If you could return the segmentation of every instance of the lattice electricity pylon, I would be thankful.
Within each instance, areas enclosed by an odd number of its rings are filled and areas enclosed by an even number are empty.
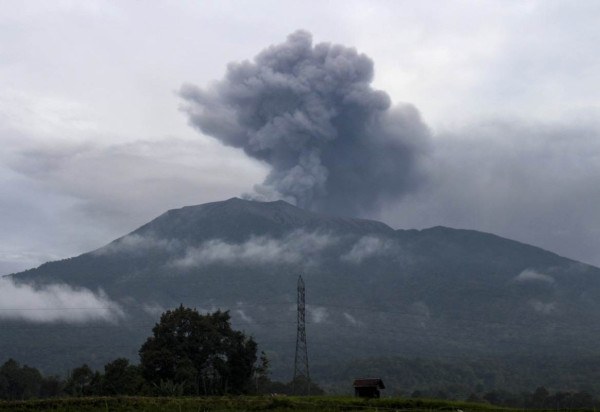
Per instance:
[[[297,380],[303,378],[306,380],[306,394],[310,394],[310,381],[306,335],[305,322],[305,287],[304,282],[301,276],[299,276],[297,289],[298,293],[297,298],[297,334],[295,358],[294,370],[293,387],[294,394],[296,394],[296,384],[301,383]]]

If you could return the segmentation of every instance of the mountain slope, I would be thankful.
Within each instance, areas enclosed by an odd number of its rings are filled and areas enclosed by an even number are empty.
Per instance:
[[[395,230],[380,222],[322,215],[300,209],[281,201],[264,203],[235,199],[171,210],[129,234],[93,252],[12,275],[14,281],[39,285],[61,283],[93,289],[102,288],[110,298],[120,303],[128,317],[113,325],[95,323],[82,326],[59,324],[31,326],[22,322],[8,322],[0,332],[0,352],[51,370],[84,362],[99,364],[118,356],[133,356],[162,309],[183,303],[203,310],[230,309],[235,325],[254,335],[271,356],[275,372],[284,377],[292,361],[295,338],[295,290],[298,274],[302,274],[307,285],[308,335],[311,360],[319,363],[377,356],[419,356],[433,358],[540,354],[567,357],[595,354],[599,330],[590,326],[600,322],[600,306],[595,298],[600,294],[600,270],[562,257],[542,249],[481,232],[440,227],[423,230]]]

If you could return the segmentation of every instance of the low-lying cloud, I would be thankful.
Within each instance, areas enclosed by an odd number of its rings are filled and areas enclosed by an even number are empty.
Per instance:
[[[243,322],[248,323],[252,323],[254,322],[253,318],[248,315],[243,309],[236,309],[235,312]]]
[[[311,322],[317,324],[327,322],[329,315],[329,311],[324,307],[318,306],[307,305],[306,310]]]
[[[536,312],[544,315],[548,315],[556,311],[556,303],[554,302],[544,302],[537,300],[531,300],[529,303]]]
[[[551,284],[555,282],[555,280],[552,276],[541,273],[531,269],[526,269],[514,278],[514,281],[519,282],[540,282],[547,283]]]
[[[346,312],[343,312],[343,316],[346,321],[351,325],[356,326],[362,326],[363,324],[363,322],[358,320],[353,316],[350,314]]]
[[[310,233],[303,231],[295,231],[282,238],[275,238],[264,236],[254,236],[241,243],[231,243],[218,239],[210,240],[197,247],[188,248],[183,257],[175,260],[171,263],[177,267],[187,268],[215,264],[261,264],[272,263],[295,264],[309,264],[314,263],[322,251],[336,242],[335,238],[328,234]]]
[[[305,266],[318,265],[326,249],[343,244],[343,239],[330,234],[297,230],[281,238],[275,238],[267,236],[254,236],[241,243],[233,243],[218,239],[214,239],[204,242],[199,247],[188,247],[183,256],[170,262],[171,265],[182,268],[198,267],[213,264],[265,264],[269,263],[288,264],[301,264]],[[359,264],[366,259],[394,254],[397,250],[396,246],[392,240],[368,235],[360,238],[350,245],[350,249],[339,257],[341,261],[352,264]],[[150,244],[172,247],[172,243],[153,239]],[[147,243],[136,241],[127,243],[145,245]]]
[[[0,319],[11,320],[22,320],[41,323],[55,322],[80,323],[98,321],[113,323],[124,317],[124,313],[120,305],[112,300],[101,290],[95,293],[88,289],[82,288],[76,288],[63,284],[54,284],[37,287],[32,285],[15,283],[11,278],[4,277],[0,279]]]
[[[349,263],[358,264],[364,260],[369,258],[388,254],[393,251],[394,245],[391,240],[373,236],[364,236],[357,241],[349,252],[341,256],[341,260]]]

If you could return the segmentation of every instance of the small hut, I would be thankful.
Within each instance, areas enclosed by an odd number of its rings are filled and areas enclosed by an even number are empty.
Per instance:
[[[380,389],[385,389],[385,386],[383,382],[380,378],[363,378],[354,380],[353,386],[355,392],[355,396],[365,398],[380,398]]]

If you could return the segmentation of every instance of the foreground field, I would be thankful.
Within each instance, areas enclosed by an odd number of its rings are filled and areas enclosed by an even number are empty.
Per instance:
[[[9,411],[13,412],[28,411],[77,412],[192,412],[215,411],[324,411],[433,411],[437,410],[452,411],[477,411],[510,410],[484,405],[445,401],[395,398],[393,399],[365,400],[348,397],[245,397],[166,398],[134,397],[107,397],[56,399],[4,402],[0,402],[0,411]]]

